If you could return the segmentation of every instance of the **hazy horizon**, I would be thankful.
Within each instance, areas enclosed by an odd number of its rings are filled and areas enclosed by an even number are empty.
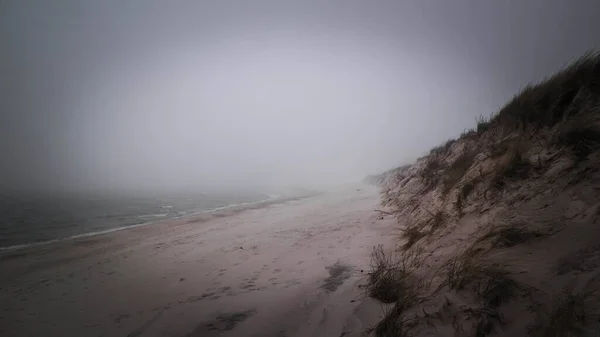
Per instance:
[[[475,1],[382,1],[375,4],[358,1],[169,1],[60,1],[30,2],[11,0],[0,2],[0,121],[1,147],[0,188],[6,191],[181,190],[315,186],[346,183],[411,162],[432,147],[474,125],[477,116],[494,113],[521,88],[550,74],[600,44],[598,10],[595,1],[543,1],[482,3]]]

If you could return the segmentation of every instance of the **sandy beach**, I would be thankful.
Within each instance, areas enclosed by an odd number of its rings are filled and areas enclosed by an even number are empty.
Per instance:
[[[0,318],[0,336],[118,336],[142,337],[160,336],[360,336],[381,318],[382,311],[379,303],[364,296],[360,288],[368,271],[371,248],[388,240],[393,220],[378,218],[379,195],[376,187],[354,186],[306,198],[244,209],[226,210],[193,218],[179,219],[117,232],[1,253],[0,300],[3,312]]]

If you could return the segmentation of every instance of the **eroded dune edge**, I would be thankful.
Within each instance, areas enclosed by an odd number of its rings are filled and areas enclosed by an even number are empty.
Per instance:
[[[371,272],[368,293],[389,305],[385,316],[373,330],[376,336],[564,336],[597,332],[599,328],[600,254],[599,216],[600,196],[600,57],[596,54],[588,54],[575,63],[539,84],[526,87],[491,118],[481,118],[474,129],[466,131],[457,139],[448,141],[414,163],[367,179],[382,186],[383,217],[395,218],[402,235],[395,245],[375,248],[372,257],[375,266]]]

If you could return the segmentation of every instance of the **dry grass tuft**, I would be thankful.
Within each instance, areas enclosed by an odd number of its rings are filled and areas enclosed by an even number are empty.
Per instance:
[[[490,279],[502,279],[511,278],[505,266],[493,262],[486,258],[485,254],[481,254],[480,249],[471,248],[451,259],[445,264],[446,278],[444,285],[453,290],[463,290],[469,285],[476,284],[480,286]]]
[[[468,250],[452,259],[446,265],[446,280],[441,284],[452,290],[460,291],[467,290],[474,293],[479,303],[478,307],[470,307],[463,310],[466,320],[474,323],[470,335],[481,336],[487,336],[494,332],[497,325],[502,323],[502,317],[498,311],[499,307],[505,304],[526,288],[516,281],[506,267],[487,259],[476,250]]]
[[[487,118],[482,115],[480,115],[477,119],[477,121],[476,130],[478,134],[482,134],[489,130],[491,119],[492,118]]]
[[[366,287],[367,293],[372,297],[384,303],[391,303],[401,301],[406,305],[412,303],[416,303],[418,296],[417,287],[413,273],[415,269],[421,265],[420,252],[406,253],[400,255],[390,254],[386,254],[381,244],[373,249],[371,257],[371,269]]]
[[[600,126],[596,117],[600,111],[596,110],[591,112],[592,116],[591,118],[582,118],[576,121],[570,123],[566,123],[560,126],[558,134],[555,138],[554,144],[561,146],[565,146],[570,149],[575,159],[581,161],[587,158],[588,155],[600,149]]]
[[[575,62],[539,84],[527,86],[502,108],[489,122],[489,127],[500,129],[502,135],[527,130],[533,131],[556,125],[563,120],[576,115],[581,112],[582,105],[598,96],[598,83],[600,83],[600,53],[587,53]]]
[[[461,217],[465,214],[463,212],[463,208],[465,205],[465,201],[461,194],[458,194],[456,199],[453,204],[454,208],[456,211],[459,217]]]
[[[522,150],[519,146],[514,146],[513,148],[509,149],[507,153],[500,158],[497,162],[495,168],[492,178],[491,186],[500,189],[502,188],[510,181],[526,179],[530,174],[533,167],[529,161],[526,158]]]
[[[460,190],[460,197],[465,201],[474,190],[477,185],[481,182],[481,179],[477,178],[463,184],[463,185]]]
[[[518,291],[523,290],[523,287],[512,278],[510,274],[505,269],[495,268],[492,273],[485,274],[485,277],[477,281],[474,289],[485,307],[490,308],[496,308],[507,302],[516,295]]]
[[[598,285],[598,280],[592,280],[582,291],[576,291],[571,288],[567,288],[558,296],[553,307],[546,313],[539,314],[535,322],[530,328],[530,335],[536,337],[558,337],[567,336],[596,335],[598,331],[598,325],[600,321],[600,299]]]
[[[427,158],[425,163],[419,173],[419,175],[422,180],[424,184],[427,188],[431,188],[437,184],[439,180],[438,172],[444,168],[444,164],[442,156],[437,155],[432,155]]]
[[[459,138],[460,139],[474,139],[478,137],[479,135],[476,129],[467,129],[462,132]]]
[[[531,240],[545,236],[548,234],[538,230],[528,229],[524,224],[512,223],[512,224],[495,227],[492,228],[485,234],[476,240],[475,245],[485,242],[490,242],[492,247],[497,248],[506,248],[531,241]]]
[[[430,221],[430,229],[428,234],[430,235],[432,234],[443,225],[446,216],[443,211],[437,211],[433,216]]]
[[[466,150],[458,156],[454,162],[444,171],[443,176],[443,193],[446,194],[460,181],[465,174],[471,167],[477,154],[477,152],[473,150]]]
[[[473,335],[477,337],[484,337],[489,335],[494,332],[496,326],[502,323],[502,318],[500,314],[496,311],[488,308],[483,307],[481,308],[464,308],[463,313],[467,321],[472,321],[477,322],[472,326],[473,330],[471,332],[466,334],[467,335]],[[455,329],[457,335],[466,335],[465,332],[460,329]]]
[[[403,245],[403,249],[405,250],[410,248],[422,238],[426,236],[427,236],[428,233],[424,231],[418,226],[412,225],[414,226],[408,226],[402,230],[401,231],[401,237],[405,240],[405,244]]]
[[[443,144],[438,146],[431,149],[429,155],[444,157],[449,153],[451,146],[457,141],[454,139],[449,139]]]
[[[404,181],[394,181],[384,202],[392,206],[398,219],[405,215],[416,217],[424,213],[415,211],[424,204],[439,200],[437,193],[425,194],[436,187],[445,196],[453,196],[441,200],[448,215],[454,212],[447,209],[449,202],[454,202],[455,210],[462,216],[464,208],[475,190],[483,190],[485,198],[490,190],[499,194],[510,184],[528,179],[543,169],[543,161],[550,163],[555,159],[555,150],[567,149],[576,161],[591,160],[600,150],[600,68],[600,53],[588,53],[574,63],[538,84],[527,86],[490,118],[479,117],[475,128],[467,130],[458,139],[459,145],[452,140],[431,150],[428,156],[419,160],[420,169],[416,172],[411,170]],[[454,291],[464,295],[475,296],[477,307],[463,310],[468,322],[464,326],[475,329],[467,335],[486,336],[499,332],[494,331],[501,321],[500,308],[515,296],[530,293],[533,288],[517,282],[509,268],[491,257],[494,248],[508,248],[527,243],[552,233],[541,231],[519,223],[495,227],[477,239],[470,248],[451,259],[442,267],[441,284],[436,291]],[[369,277],[368,292],[374,297],[395,305],[373,330],[377,336],[408,336],[417,318],[407,316],[407,308],[423,300],[424,290],[415,285],[414,266],[406,269],[398,259],[386,256],[380,248],[373,255],[373,271]],[[587,331],[591,324],[600,322],[600,290],[579,291],[565,290],[550,309],[538,317],[530,331],[531,335],[541,337],[588,335],[597,335],[598,325],[595,332]],[[421,239],[443,225],[444,213],[432,213],[429,221],[406,227],[401,236],[405,241],[403,248],[405,254],[413,252]],[[483,154],[478,178],[472,178],[474,160],[479,153]],[[474,150],[462,153],[450,164],[449,155],[463,145]]]
[[[404,317],[404,312],[408,306],[399,301],[394,307],[386,312],[382,320],[373,328],[366,331],[369,333],[374,332],[375,336],[380,337],[405,337],[410,336],[409,332],[416,325],[417,321],[416,317]]]

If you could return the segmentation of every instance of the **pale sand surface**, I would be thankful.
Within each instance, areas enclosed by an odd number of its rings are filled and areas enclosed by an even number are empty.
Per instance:
[[[361,336],[368,327],[378,322],[383,310],[380,305],[362,294],[360,287],[365,281],[372,246],[390,241],[391,219],[381,220],[374,211],[379,205],[378,189],[367,186],[355,186],[328,192],[312,197],[243,210],[230,210],[194,218],[183,219],[65,242],[0,253],[0,301],[3,311],[0,317],[0,336],[167,336]]]

